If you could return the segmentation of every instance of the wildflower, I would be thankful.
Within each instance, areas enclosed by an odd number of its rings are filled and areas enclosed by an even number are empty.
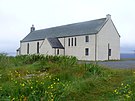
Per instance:
[[[50,88],[53,88],[53,86],[52,84]]]
[[[126,96],[127,98],[131,98],[130,97],[127,93]]]
[[[36,82],[38,83],[37,79]]]
[[[121,83],[121,86],[123,86],[123,83]]]
[[[56,80],[59,81],[59,78]]]
[[[49,79],[51,79],[51,75],[50,74]]]
[[[115,88],[114,93],[118,94],[117,88],[116,90]]]
[[[20,74],[17,75],[20,77]]]
[[[25,85],[23,82],[22,86],[24,87]]]
[[[45,83],[41,82],[42,85]]]
[[[53,89],[53,86],[50,87]]]
[[[2,90],[2,87],[0,87],[0,90]]]
[[[10,101],[14,101],[16,99],[14,98]]]
[[[131,94],[132,92],[133,91],[129,91],[128,94]]]
[[[29,71],[27,70],[28,75],[29,73]]]
[[[0,80],[2,75],[3,74],[0,74]]]
[[[14,82],[17,84],[17,81]]]
[[[32,89],[33,89],[32,85],[31,88]]]

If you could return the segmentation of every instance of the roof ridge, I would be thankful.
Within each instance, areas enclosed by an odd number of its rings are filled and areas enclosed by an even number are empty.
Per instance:
[[[95,19],[87,21],[82,21],[74,23],[68,24],[66,24],[55,26],[50,27],[41,29],[35,30],[36,31],[44,30],[49,29],[60,27],[66,26],[73,25],[77,24],[82,23],[93,21],[105,19],[107,18],[98,18],[100,19]]]
[[[24,38],[21,42],[40,40],[42,40],[49,37],[65,37],[74,36],[78,36],[90,34],[96,34],[100,29],[102,27],[106,20],[106,18],[99,18],[101,19],[97,19],[86,21],[80,22],[69,24],[58,26],[48,28],[44,29],[37,30],[30,33]]]

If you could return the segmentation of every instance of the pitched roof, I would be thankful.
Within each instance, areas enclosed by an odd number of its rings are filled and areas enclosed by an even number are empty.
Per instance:
[[[64,49],[64,48],[61,43],[58,39],[59,38],[47,38],[49,42],[53,49],[54,48]]]
[[[105,23],[106,22],[106,18],[102,18],[102,19],[93,20],[84,22],[82,22],[71,24],[60,26],[50,28],[39,30],[34,31],[28,34],[21,42],[33,41],[37,40],[41,40],[46,38],[57,37],[63,37],[74,36],[78,35],[77,36],[81,35],[94,34],[98,33],[98,32],[102,27]]]

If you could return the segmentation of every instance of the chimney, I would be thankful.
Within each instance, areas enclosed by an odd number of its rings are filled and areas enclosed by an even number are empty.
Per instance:
[[[35,28],[33,24],[31,28],[30,27],[30,32],[36,31],[35,30]]]
[[[107,14],[106,17],[107,19],[111,19],[111,15],[109,14]]]

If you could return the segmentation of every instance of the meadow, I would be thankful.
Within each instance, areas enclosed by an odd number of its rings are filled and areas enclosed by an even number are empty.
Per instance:
[[[54,56],[32,55],[23,55],[14,57],[8,56],[4,53],[1,53],[0,56],[0,101],[135,101],[135,69],[114,69],[90,63],[84,64],[86,63],[78,64],[78,60],[74,57],[70,56]]]

